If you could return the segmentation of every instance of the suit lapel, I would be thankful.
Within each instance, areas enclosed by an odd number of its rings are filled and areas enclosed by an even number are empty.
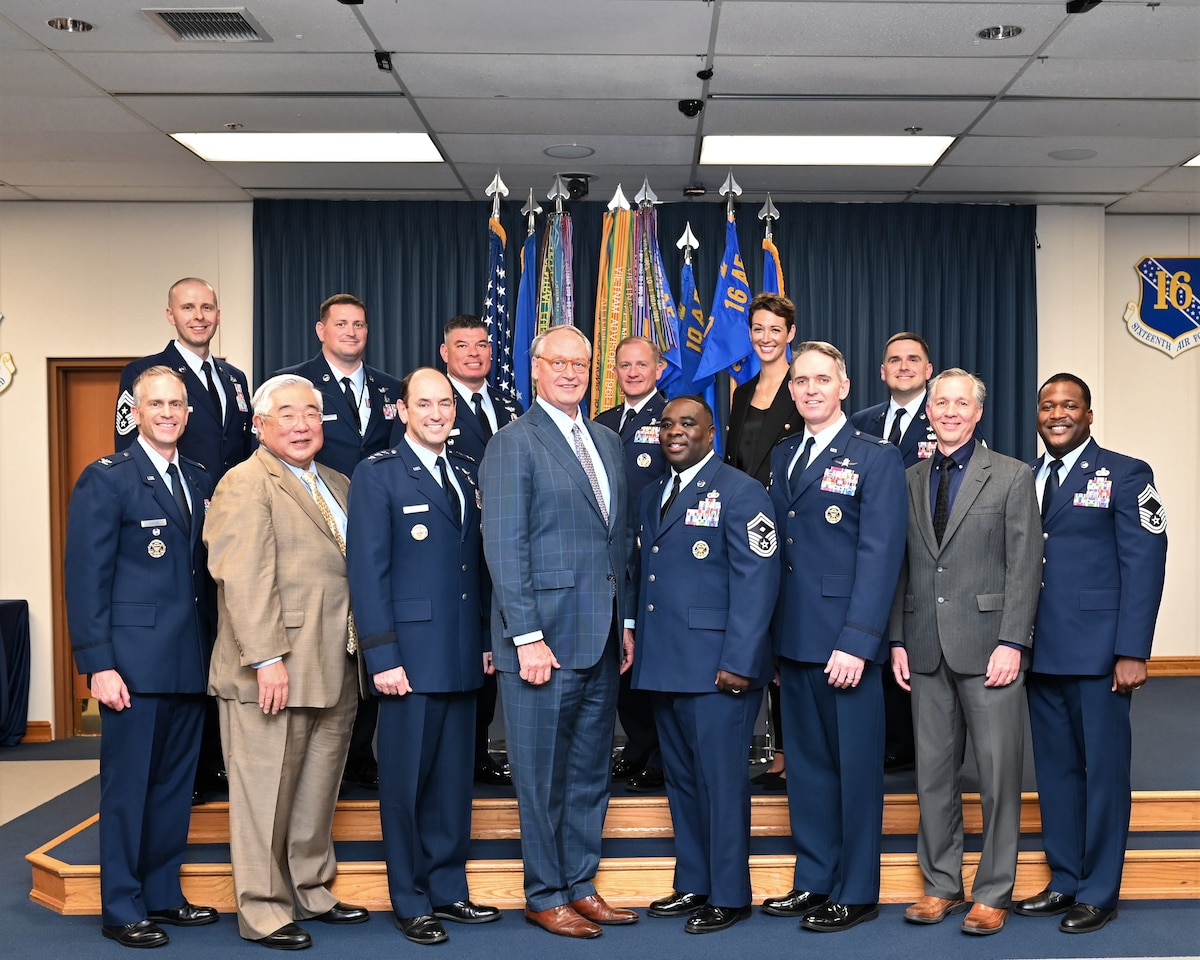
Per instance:
[[[457,525],[459,519],[453,516],[447,496],[439,481],[420,461],[417,455],[404,440],[397,449],[410,474],[417,482],[419,493],[435,506],[441,513]]]
[[[461,433],[469,432],[482,444],[486,445],[487,439],[484,435],[482,428],[475,413],[469,396],[465,397],[455,388],[458,411],[456,415],[456,425]]]
[[[534,414],[538,437],[546,448],[568,473],[601,519],[604,519],[587,475],[572,446],[546,411],[536,404],[530,412]],[[606,468],[611,476],[611,469],[606,463]],[[585,429],[587,422],[580,417]]]
[[[131,451],[139,466],[143,484],[149,487],[158,506],[165,511],[164,515],[182,530],[188,529],[164,477],[162,478],[138,441],[131,446]],[[199,495],[193,485],[193,500]],[[195,535],[195,525],[191,525],[191,533]]]
[[[336,545],[333,534],[317,506],[314,498],[302,481],[280,460],[261,446],[256,452],[267,471],[275,480],[281,493],[292,499],[326,537]],[[342,509],[346,509],[344,498],[327,481],[326,485],[330,488]],[[314,460],[314,466],[323,480],[327,480],[327,475]]]
[[[203,518],[206,514],[206,503],[202,492],[201,479],[194,469],[183,462],[181,457],[180,466],[191,495],[191,503],[192,521],[190,525],[192,546],[194,547],[199,539],[202,524],[196,521],[197,517]]]
[[[930,435],[928,417],[923,404],[918,413],[903,434],[899,447],[902,457],[907,457],[917,446],[918,442],[926,440]]]
[[[698,502],[707,498],[711,490],[713,477],[723,462],[715,454],[709,461],[696,475],[687,486],[683,487],[655,532],[655,539],[676,523],[686,518],[687,511],[696,507]],[[673,473],[669,471],[664,477],[664,483],[673,482]],[[660,503],[662,486],[660,489]]]
[[[942,540],[942,546],[947,545],[990,477],[991,461],[986,448],[976,443],[975,449],[965,470],[965,474],[957,491]]]
[[[932,457],[921,461],[911,469],[910,489],[915,486],[917,526],[931,555],[936,556],[941,549],[934,532],[930,507]]]
[[[184,380],[191,414],[194,414],[197,409],[201,410],[215,422],[221,425],[216,408],[208,391],[207,383],[201,380],[184,359],[177,345],[172,340],[170,347],[179,360],[174,367]]]
[[[819,478],[823,478],[826,470],[835,465],[837,461],[844,459],[848,440],[853,429],[848,421],[824,450],[817,454],[792,486],[792,498],[793,502],[806,492]]]
[[[1073,503],[1075,493],[1085,491],[1089,481],[1094,478],[1097,468],[1101,465],[1097,462],[1099,449],[1094,438],[1090,438],[1071,469],[1061,483],[1052,500],[1044,522],[1047,522],[1069,504]]]

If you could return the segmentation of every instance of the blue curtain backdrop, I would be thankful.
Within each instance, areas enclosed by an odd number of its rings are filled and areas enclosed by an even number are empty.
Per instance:
[[[781,215],[773,230],[789,295],[797,305],[798,339],[827,339],[846,354],[852,385],[847,412],[887,399],[878,374],[882,345],[893,331],[913,330],[930,341],[935,371],[956,365],[982,376],[990,391],[980,432],[997,451],[1028,460],[1035,455],[1036,334],[1035,207],[938,204],[778,204]],[[255,305],[255,377],[258,384],[275,370],[311,357],[320,349],[313,330],[320,301],[337,292],[352,292],[367,303],[370,332],[367,362],[399,376],[421,364],[437,364],[442,324],[455,313],[481,313],[486,281],[490,203],[255,200],[254,205]],[[692,259],[703,304],[709,308],[724,244],[724,204],[692,202],[659,206],[659,233],[673,293],[678,297],[680,258],[673,245],[688,220],[701,246]],[[566,205],[574,220],[576,322],[591,335],[603,204],[579,202]],[[752,202],[737,208],[739,241],[752,291],[762,289],[762,226]],[[526,232],[519,201],[504,203],[501,218],[508,235],[509,305],[515,311],[520,243]],[[545,217],[538,217],[539,245]]]

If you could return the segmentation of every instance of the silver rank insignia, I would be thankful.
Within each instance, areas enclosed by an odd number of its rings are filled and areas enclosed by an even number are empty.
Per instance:
[[[149,543],[147,549],[149,556],[156,559],[163,557],[167,549],[165,543],[160,539],[155,538]]]
[[[422,541],[428,537],[428,528],[423,524],[415,524],[411,531],[412,538],[417,541]]]
[[[651,466],[652,459],[649,453],[642,452],[644,453],[639,454],[636,460],[637,465],[641,468],[645,468]]]
[[[116,433],[120,436],[127,436],[136,429],[136,424],[133,419],[132,412],[134,405],[134,399],[132,393],[128,390],[124,390],[120,395],[117,402],[115,420]]]
[[[692,545],[692,554],[697,559],[704,559],[709,555],[710,549],[706,541],[698,540]]]
[[[837,524],[842,518],[843,514],[841,509],[836,505],[831,505],[826,510],[824,515],[827,522],[831,524]]]
[[[749,546],[752,552],[761,557],[768,558],[774,556],[777,548],[777,535],[776,528],[772,520],[760,511],[747,525]]]
[[[1141,526],[1150,533],[1157,534],[1165,534],[1167,522],[1165,508],[1157,491],[1149,482],[1138,496],[1138,507]]]

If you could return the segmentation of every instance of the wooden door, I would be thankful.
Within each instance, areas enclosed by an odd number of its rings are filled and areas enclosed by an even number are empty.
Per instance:
[[[63,577],[63,563],[65,552],[67,508],[72,489],[81,472],[89,463],[112,452],[115,411],[121,370],[133,358],[68,359],[49,358],[48,370],[50,438],[51,534],[54,676],[54,731],[56,739],[70,737],[82,733],[82,716],[89,694],[85,679],[75,671],[67,627]]]

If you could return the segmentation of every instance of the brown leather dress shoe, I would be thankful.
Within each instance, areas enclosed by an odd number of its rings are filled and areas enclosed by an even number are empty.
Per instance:
[[[963,898],[941,898],[925,895],[905,910],[905,920],[910,922],[924,924],[935,924],[940,922],[948,915],[962,912],[968,909],[970,905]]]
[[[599,894],[594,894],[588,897],[572,902],[568,905],[581,916],[597,924],[608,925],[624,925],[636,923],[640,919],[639,914],[632,910],[612,907]]]
[[[557,935],[574,938],[593,938],[601,935],[602,931],[599,926],[582,916],[568,905],[563,904],[541,911],[534,911],[526,907],[524,913],[526,921]]]
[[[990,907],[981,903],[975,903],[962,923],[962,931],[967,934],[976,935],[990,935],[996,933],[1003,928],[1009,911],[1005,908]]]

